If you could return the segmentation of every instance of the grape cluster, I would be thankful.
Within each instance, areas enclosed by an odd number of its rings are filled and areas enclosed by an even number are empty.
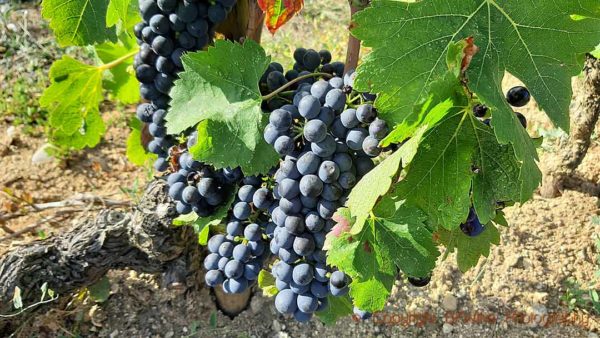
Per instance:
[[[179,72],[183,70],[181,56],[188,51],[197,51],[208,45],[214,37],[214,29],[216,25],[224,21],[237,0],[140,0],[139,9],[143,21],[135,25],[134,32],[141,49],[136,56],[133,64],[137,78],[140,82],[140,92],[143,99],[149,101],[138,106],[137,117],[143,122],[148,124],[148,130],[154,139],[147,145],[149,151],[159,156],[154,165],[156,171],[166,171],[169,166],[168,158],[170,149],[177,144],[175,138],[166,134],[165,121],[169,100],[169,92]]]
[[[340,62],[331,62],[332,57],[330,52],[326,50],[317,51],[310,49],[299,48],[295,51],[294,56],[295,62],[294,67],[286,72],[281,64],[274,62],[270,64],[260,80],[260,88],[262,94],[268,94],[287,84],[288,82],[293,81],[300,77],[308,76],[318,71],[342,77],[344,69],[344,64]],[[265,102],[263,108],[266,110],[271,111],[281,107],[287,104],[286,97],[277,97]],[[314,82],[314,77],[309,77],[295,83],[288,89],[295,90],[303,86],[311,86]]]
[[[327,307],[327,295],[340,296],[347,294],[350,281],[348,276],[327,266],[323,247],[326,235],[336,223],[332,219],[336,210],[343,205],[350,191],[357,181],[375,166],[371,158],[380,155],[379,142],[389,133],[385,121],[377,118],[377,110],[364,98],[372,96],[352,91],[353,74],[342,77],[344,65],[340,63],[324,63],[319,70],[323,72],[327,65],[337,64],[333,73],[338,76],[301,83],[295,91],[292,102],[270,112],[269,122],[264,132],[264,138],[283,159],[274,177],[276,182],[273,193],[279,205],[271,211],[272,220],[276,226],[269,250],[279,259],[271,268],[279,291],[275,300],[275,306],[280,313],[293,315],[300,323],[309,320],[315,312]],[[295,52],[296,68],[309,66],[316,71],[317,58],[329,53],[315,53],[301,49]],[[368,318],[366,311],[360,318]]]
[[[241,171],[238,167],[234,170],[215,170],[210,167],[198,161],[194,160],[188,152],[184,152],[178,159],[180,169],[177,171],[168,175],[167,180],[169,187],[169,195],[176,203],[176,209],[179,214],[187,214],[193,211],[200,217],[205,217],[214,213],[215,209],[224,202],[231,191],[231,186],[238,182],[242,175]]]
[[[207,271],[205,281],[208,286],[215,287],[221,283],[225,293],[240,293],[246,290],[252,282],[256,280],[266,258],[268,254],[267,246],[268,234],[272,235],[275,225],[270,222],[266,212],[274,203],[271,190],[262,186],[262,180],[257,177],[245,177],[243,181],[243,185],[239,188],[232,211],[226,226],[226,234],[215,234],[208,240],[208,247],[210,254],[204,259],[204,266]]]

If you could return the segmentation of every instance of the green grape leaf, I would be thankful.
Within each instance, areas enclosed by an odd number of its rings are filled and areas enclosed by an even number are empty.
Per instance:
[[[139,166],[143,166],[155,161],[158,155],[146,151],[146,150],[142,143],[142,135],[143,123],[136,118],[130,120],[129,125],[131,129],[130,133],[127,139],[126,146],[126,155],[129,161],[134,164]]]
[[[429,275],[435,266],[436,259],[440,255],[433,241],[433,234],[431,230],[424,225],[428,217],[417,208],[405,206],[405,201],[396,201],[390,198],[385,198],[378,203],[374,211],[375,218],[374,225],[378,235],[378,244],[381,250],[386,250],[398,268],[408,275],[415,277],[424,277]]]
[[[503,99],[497,101],[496,94],[501,92],[500,81],[506,70],[524,81],[538,102],[557,126],[568,130],[568,107],[571,99],[570,78],[581,71],[581,55],[594,49],[600,39],[600,28],[596,22],[600,15],[597,0],[572,1],[568,0],[558,0],[538,6],[525,6],[518,0],[495,1],[491,0],[437,2],[428,0],[410,4],[389,0],[374,0],[371,6],[353,17],[356,24],[353,34],[374,50],[359,69],[355,84],[359,90],[370,89],[381,94],[378,103],[382,110],[410,108],[419,102],[433,81],[446,71],[445,59],[447,50],[452,43],[472,36],[481,50],[473,57],[468,69],[469,85],[480,97],[489,98],[498,106],[506,105]],[[579,15],[580,19],[574,19],[571,15]]]
[[[70,149],[79,150],[87,147],[91,148],[97,145],[100,141],[106,130],[105,124],[99,112],[97,111],[91,111],[82,119],[80,128],[76,132],[67,134],[63,132],[63,130],[59,129],[51,131],[50,139],[51,143],[64,149]]]
[[[374,312],[382,309],[391,292],[396,273],[396,268],[386,251],[377,250],[378,243],[372,226],[368,226],[358,235],[352,236],[348,233],[332,238],[331,249],[327,251],[327,264],[334,266],[349,275],[352,279],[350,286],[350,293],[355,305],[366,311]]]
[[[509,145],[499,144],[491,129],[465,110],[458,109],[449,113],[423,136],[419,149],[408,169],[405,178],[396,185],[394,193],[398,199],[405,199],[427,213],[432,225],[453,229],[466,220],[471,203],[471,188],[473,192],[473,203],[480,219],[484,224],[494,218],[497,201],[523,201],[531,196],[535,187],[540,182],[539,169],[534,165],[527,177],[523,177],[522,171],[523,167],[515,157],[513,148]]]
[[[133,67],[134,55],[139,49],[136,42],[135,37],[124,34],[120,34],[118,43],[108,42],[94,46],[98,58],[105,64],[112,62],[116,60],[124,59],[124,61],[109,69],[109,75],[105,80],[104,87],[112,93],[118,100],[124,104],[133,104],[139,102],[140,98],[139,89],[139,82],[136,77]]]
[[[278,158],[275,152],[263,139],[262,133],[267,117],[261,110],[262,97],[259,88],[259,80],[271,60],[258,44],[248,39],[243,45],[223,40],[217,40],[214,47],[210,47],[207,51],[186,54],[183,58],[185,71],[180,74],[171,93],[171,109],[167,117],[167,129],[170,134],[177,134],[198,124],[199,142],[190,150],[195,159],[212,164],[217,168],[240,166],[246,174],[264,173],[277,163]]]
[[[268,271],[263,269],[259,272],[258,281],[258,285],[262,290],[264,296],[268,297],[272,297],[277,296],[278,290],[275,284],[276,278]]]
[[[51,139],[56,145],[71,148],[80,149],[95,146],[99,141],[105,130],[105,126],[100,115],[98,107],[103,98],[102,87],[102,76],[103,72],[101,68],[84,64],[68,56],[63,56],[60,60],[56,61],[50,69],[50,85],[44,92],[40,100],[40,106],[49,111],[49,122],[51,129]]]
[[[459,268],[462,272],[466,272],[472,267],[476,266],[481,256],[488,257],[490,250],[491,244],[500,245],[500,235],[498,230],[492,223],[488,223],[485,227],[483,232],[478,237],[470,237],[463,233],[460,227],[451,231],[441,228],[437,234],[438,241],[446,247],[450,253],[456,250],[457,254],[457,261]]]
[[[110,0],[107,10],[106,21],[106,26],[109,27],[118,26],[121,31],[132,35],[130,29],[137,23],[141,21],[137,0]]]
[[[333,325],[339,319],[353,314],[353,307],[351,299],[347,295],[343,296],[336,297],[329,294],[327,298],[328,302],[328,306],[323,310],[316,313],[317,317],[326,325]]]
[[[82,46],[100,43],[108,40],[111,41],[116,41],[116,31],[114,27],[106,27],[107,17],[107,11],[109,4],[109,0],[42,0],[42,16],[50,22],[50,27],[53,31],[59,44],[63,46],[73,45]]]
[[[421,276],[428,275],[435,264],[436,259],[439,254],[433,242],[432,232],[427,228],[423,222],[427,217],[416,208],[407,206],[403,201],[399,202],[383,199],[375,210],[360,233],[354,235],[347,232],[331,238],[331,248],[327,252],[328,264],[335,266],[349,275],[352,279],[350,286],[350,295],[354,301],[354,305],[364,310],[374,312],[382,309],[391,291],[398,269],[410,275]]]
[[[557,126],[565,130],[569,128],[568,109],[572,94],[570,78],[580,72],[583,54],[594,49],[600,39],[600,10],[596,0],[559,0],[531,6],[524,6],[521,0],[507,0],[500,2],[493,0],[462,1],[456,0],[443,2],[428,0],[408,4],[404,2],[389,0],[373,0],[372,6],[356,14],[353,18],[355,25],[353,34],[372,50],[358,69],[355,83],[356,89],[379,93],[376,105],[389,123],[402,124],[407,113],[426,99],[432,83],[446,72],[445,58],[448,50],[456,42],[472,36],[479,50],[470,61],[466,73],[469,88],[492,110],[495,135],[501,143],[512,143],[518,160],[524,162],[522,172],[535,171],[533,159],[537,156],[532,143],[505,101],[501,85],[505,71],[513,74],[525,83],[540,106]]]
[[[355,234],[361,232],[364,225],[377,201],[389,191],[398,173],[401,168],[401,164],[408,165],[417,151],[418,146],[424,130],[423,128],[418,132],[398,150],[388,157],[362,178],[358,183],[351,191],[346,205],[349,210],[352,217],[356,219],[351,231]]]
[[[426,100],[421,104],[415,106],[413,111],[403,119],[402,123],[396,125],[386,138],[381,142],[381,146],[385,147],[393,143],[400,143],[413,136],[419,127],[425,126],[425,130],[434,125],[446,115],[450,111],[458,107],[464,107],[468,105],[468,101],[459,78],[452,71],[448,71],[443,77],[432,83],[430,93]]]

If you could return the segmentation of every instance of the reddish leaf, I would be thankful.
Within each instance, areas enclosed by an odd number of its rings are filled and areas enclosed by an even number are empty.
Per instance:
[[[338,223],[332,228],[331,233],[333,236],[338,237],[343,233],[348,232],[350,229],[350,222],[344,217],[338,213],[336,213],[332,219]]]
[[[297,13],[302,9],[304,0],[258,0],[259,7],[266,15],[265,21],[267,27],[271,33],[274,33]]]
[[[461,68],[462,73],[464,74],[468,68],[475,54],[479,51],[479,47],[474,44],[474,39],[472,36],[465,39],[466,43],[466,45],[464,49],[464,55],[462,63]]]

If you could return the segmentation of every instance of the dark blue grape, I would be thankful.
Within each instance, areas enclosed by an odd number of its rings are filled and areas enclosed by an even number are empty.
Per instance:
[[[294,150],[295,147],[293,139],[286,135],[282,135],[277,138],[274,144],[274,148],[278,154],[282,155],[283,156],[291,154]]]
[[[292,124],[292,115],[289,111],[281,109],[276,109],[271,113],[269,117],[270,125],[274,126],[276,130],[281,132],[289,130]]]
[[[375,137],[368,135],[364,140],[362,146],[363,151],[369,156],[373,157],[377,156],[381,153],[381,149],[378,147],[379,143],[379,139],[378,141]]]
[[[156,36],[152,42],[152,48],[155,53],[161,56],[166,56],[170,55],[173,51],[174,47],[173,41],[170,39],[163,36]]]
[[[340,170],[338,166],[335,162],[327,160],[322,162],[319,168],[318,175],[321,181],[325,183],[331,183],[336,182],[340,175]]]
[[[314,275],[313,267],[306,263],[302,263],[297,265],[293,269],[292,280],[299,285],[304,286],[309,285],[313,279]]]
[[[312,313],[317,309],[318,305],[318,301],[316,297],[310,293],[305,293],[297,296],[297,300],[298,310],[302,311],[304,313]]]
[[[307,234],[302,235],[298,236],[294,239],[293,248],[296,253],[301,256],[310,256],[314,251],[316,247],[314,240],[311,235]]]
[[[358,120],[363,123],[370,123],[374,121],[376,117],[376,112],[371,104],[365,104],[360,106],[359,106],[356,111],[356,115]]]
[[[314,83],[311,87],[310,91],[311,95],[317,98],[318,98],[321,103],[321,104],[325,103],[325,99],[328,92],[333,89],[329,83],[330,82],[328,82],[324,80],[318,80],[318,81]]]
[[[338,111],[342,111],[344,108],[346,104],[346,95],[342,90],[338,89],[334,89],[330,91],[329,91],[326,97],[325,104],[327,106],[332,108],[333,110]]]
[[[214,287],[224,282],[224,277],[222,272],[218,270],[208,270],[205,276],[205,283],[210,287]]]
[[[209,29],[209,25],[207,21],[205,19],[201,18],[197,18],[197,19],[193,21],[186,24],[186,28],[189,34],[197,38],[203,37],[207,35]]]
[[[285,289],[280,291],[277,295],[275,299],[275,306],[278,311],[283,314],[293,314],[297,309],[297,296],[291,289]]]
[[[207,245],[208,248],[211,253],[217,253],[221,244],[225,242],[226,240],[225,236],[221,234],[218,234],[211,237],[208,242]]]
[[[314,175],[307,175],[302,177],[301,181],[299,186],[301,194],[308,197],[318,197],[321,193],[323,189],[323,183],[318,176]]]
[[[318,68],[321,62],[321,58],[319,54],[314,50],[310,49],[308,50],[307,50],[302,59],[302,64],[308,71],[312,72]]]
[[[243,225],[240,221],[234,220],[227,223],[226,230],[228,234],[235,237],[243,234],[244,227]]]
[[[296,164],[298,172],[302,175],[306,175],[318,173],[317,172],[321,162],[321,159],[311,151],[308,151],[301,155]]]
[[[168,33],[170,29],[170,23],[168,18],[161,14],[156,14],[151,17],[151,18],[149,22],[149,26],[153,31],[154,33],[158,34],[163,35]]]
[[[327,135],[327,125],[323,122],[319,120],[315,119],[309,121],[305,124],[303,133],[305,138],[308,142],[313,142],[317,143],[323,141]]]
[[[255,223],[250,223],[244,230],[244,236],[247,240],[252,241],[257,241],[261,239],[262,235],[262,230],[261,230],[259,225]]]
[[[224,7],[220,4],[217,3],[209,7],[208,12],[208,17],[210,21],[216,24],[223,22],[226,18],[227,16],[227,12]]]
[[[368,132],[363,128],[356,128],[349,131],[346,137],[346,143],[349,148],[353,150],[362,150],[362,145],[365,139],[368,135]]]
[[[314,118],[319,115],[321,106],[319,99],[311,95],[306,95],[299,101],[298,108],[300,115],[309,120]]]
[[[177,8],[176,10],[176,14],[179,19],[185,23],[189,23],[195,20],[198,14],[198,9],[196,5],[192,3],[184,1],[179,3]]]
[[[510,89],[507,94],[506,98],[509,104],[514,107],[522,107],[526,105],[530,102],[531,95],[527,88],[521,86],[517,86]]]
[[[204,262],[204,268],[207,270],[217,270],[218,268],[218,263],[221,258],[217,253],[211,253],[205,257]]]
[[[369,125],[369,134],[378,140],[381,140],[386,137],[389,131],[389,130],[385,121],[381,119],[377,118]]]
[[[316,143],[311,143],[311,149],[314,153],[320,157],[324,158],[332,156],[335,153],[336,149],[336,143],[332,136],[331,135],[327,135],[323,141]]]

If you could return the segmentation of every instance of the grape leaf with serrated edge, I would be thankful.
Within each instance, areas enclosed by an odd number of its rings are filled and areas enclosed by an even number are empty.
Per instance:
[[[419,149],[408,169],[405,177],[396,185],[394,193],[400,199],[405,199],[428,213],[430,222],[434,225],[454,229],[466,219],[471,203],[470,191],[473,186],[473,203],[482,222],[486,223],[495,216],[496,201],[522,201],[523,190],[528,188],[530,182],[525,182],[520,176],[520,163],[516,160],[511,145],[500,145],[495,138],[491,129],[465,110],[457,110],[447,115],[423,136]],[[527,199],[532,195],[533,188],[527,191]]]
[[[448,110],[454,106],[466,106],[468,102],[461,80],[461,69],[463,61],[465,57],[465,48],[470,45],[465,40],[450,44],[446,60],[448,70],[444,75],[432,82],[429,92],[426,99],[422,104],[415,105],[413,109],[397,113],[405,113],[402,118],[402,122],[395,125],[394,129],[382,141],[380,145],[384,147],[394,143],[399,143],[411,137],[420,125],[425,124],[430,126],[436,123]]]
[[[428,0],[410,4],[388,0],[374,0],[371,7],[355,15],[353,34],[373,49],[358,69],[355,84],[358,90],[368,90],[379,93],[376,104],[387,120],[393,123],[402,123],[403,113],[422,101],[431,83],[446,71],[443,61],[447,49],[456,41],[472,36],[481,50],[471,60],[467,73],[469,86],[492,111],[494,131],[500,143],[513,143],[517,158],[524,162],[521,173],[538,172],[534,160],[537,156],[533,144],[504,99],[501,83],[505,71],[512,73],[526,84],[538,102],[557,126],[568,130],[568,108],[571,97],[570,78],[580,72],[583,54],[592,50],[600,38],[600,28],[595,21],[600,17],[600,8],[596,0],[542,2],[530,0],[528,5],[521,0],[507,0],[500,5],[494,0],[462,1],[457,0],[443,2]]]
[[[50,27],[53,31],[60,46],[74,45],[81,46],[101,43],[108,40],[112,41],[116,41],[116,31],[114,27],[106,27],[107,19],[107,11],[109,4],[109,0],[42,0],[42,15],[46,20],[50,21]]]
[[[327,252],[328,258],[328,264],[335,266],[349,275],[352,279],[350,286],[350,295],[354,301],[354,305],[363,310],[374,312],[382,309],[390,293],[398,269],[415,276],[425,276],[431,271],[439,254],[433,243],[432,233],[422,222],[427,218],[418,209],[405,205],[403,201],[395,202],[385,198],[378,205],[360,233],[354,235],[347,233],[331,238],[331,249]]]
[[[217,168],[234,167],[240,166],[245,174],[254,174],[267,172],[278,160],[277,153],[263,140],[262,131],[268,115],[262,113],[261,106],[262,98],[259,88],[259,80],[271,60],[256,42],[249,40],[242,44],[219,40],[206,51],[187,54],[182,58],[185,70],[180,76],[171,92],[171,108],[167,118],[167,129],[170,134],[177,134],[198,124],[199,142],[190,151],[195,159],[212,164]]]
[[[353,314],[353,309],[352,302],[348,296],[348,295],[336,297],[337,296],[327,295],[328,306],[323,310],[315,313],[320,320],[326,325],[334,325],[337,319]]]
[[[500,4],[493,0],[439,2],[427,0],[412,4],[386,0],[374,0],[371,7],[359,13],[353,18],[356,25],[352,33],[374,50],[359,69],[355,84],[360,91],[370,89],[381,94],[379,100],[380,109],[393,108],[398,111],[404,107],[411,108],[425,94],[430,83],[446,71],[443,61],[450,43],[472,36],[481,50],[472,60],[467,73],[471,87],[478,96],[490,100],[497,106],[505,105],[504,99],[498,102],[494,96],[502,90],[495,78],[502,79],[505,70],[523,80],[542,107],[559,127],[568,130],[568,108],[571,97],[570,78],[581,71],[580,56],[594,49],[600,39],[600,28],[594,20],[600,18],[599,6],[596,0],[542,2],[530,0],[528,5],[521,0],[507,0]],[[572,14],[591,18],[574,20]]]
[[[457,251],[457,261],[459,269],[464,272],[477,265],[478,261],[481,256],[488,257],[490,252],[490,248],[492,244],[496,245],[500,244],[500,235],[497,228],[490,222],[485,227],[484,231],[478,236],[474,237],[470,237],[463,233],[461,229],[457,228],[451,231],[444,229],[440,229],[436,236],[439,242],[448,248],[449,252]]]
[[[95,146],[106,129],[100,115],[98,105],[103,100],[102,85],[102,69],[97,67],[84,64],[68,56],[64,56],[52,65],[49,75],[51,84],[45,90],[40,100],[40,105],[50,113],[49,122],[51,129],[51,138],[55,145],[80,149]]]

